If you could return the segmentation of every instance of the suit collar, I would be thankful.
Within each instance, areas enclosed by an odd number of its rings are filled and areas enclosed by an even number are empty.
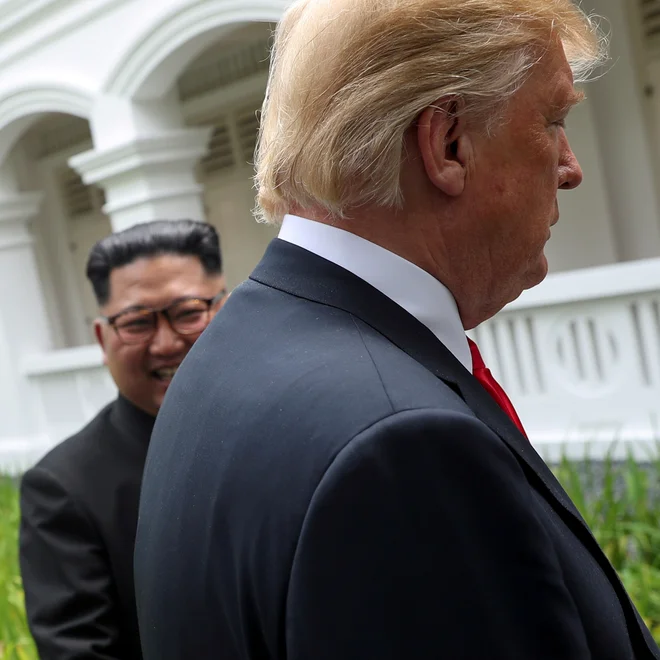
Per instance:
[[[428,328],[468,370],[472,371],[471,354],[455,299],[447,287],[430,274],[411,262],[379,245],[338,227],[287,214],[284,219],[278,238],[303,248],[340,266],[371,285],[405,310]]]
[[[111,417],[114,424],[119,428],[121,432],[130,437],[148,444],[150,439],[153,428],[155,422],[155,418],[137,407],[127,399],[120,394],[114,402]]]

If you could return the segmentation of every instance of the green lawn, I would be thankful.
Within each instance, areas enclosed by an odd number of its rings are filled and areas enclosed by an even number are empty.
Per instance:
[[[589,524],[600,544],[605,550],[655,637],[660,643],[660,458],[643,468],[632,460],[617,464],[608,459],[604,463],[596,464],[586,461],[579,466],[566,460],[556,468],[556,473]],[[0,660],[36,660],[37,656],[26,625],[17,557],[17,542],[19,514],[18,497],[15,483],[8,479],[0,477]]]

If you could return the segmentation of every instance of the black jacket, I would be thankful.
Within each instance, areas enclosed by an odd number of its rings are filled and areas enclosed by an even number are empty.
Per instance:
[[[142,472],[154,419],[121,397],[108,406],[82,430],[56,447],[23,476],[21,488],[20,564],[25,592],[28,621],[42,660],[139,660],[141,655],[135,605],[132,561]]]
[[[190,352],[172,384],[156,424],[145,471],[135,555],[137,603],[144,652],[146,660],[427,660],[649,660],[660,655],[612,568],[566,494],[537,453],[475,379],[423,325],[375,289],[343,269],[296,246],[275,239],[249,281],[241,285]]]

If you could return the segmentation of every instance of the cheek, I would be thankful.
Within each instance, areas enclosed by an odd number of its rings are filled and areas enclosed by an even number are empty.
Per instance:
[[[143,366],[146,352],[144,347],[138,346],[128,346],[119,344],[119,346],[114,345],[108,348],[106,352],[108,365],[114,373],[128,374],[127,373],[135,374],[143,370]]]
[[[194,344],[201,335],[201,331],[198,335],[187,335],[182,337],[185,344],[183,351],[184,355],[188,353]]]
[[[188,352],[190,349],[197,340],[201,335],[201,331],[199,334],[190,336],[184,336],[184,340],[186,344],[186,348]]]

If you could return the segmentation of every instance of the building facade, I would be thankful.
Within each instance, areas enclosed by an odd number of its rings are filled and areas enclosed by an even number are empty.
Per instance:
[[[92,243],[109,233],[151,219],[205,218],[220,231],[229,287],[247,277],[276,231],[253,221],[252,157],[266,80],[270,33],[289,0],[0,0],[0,471],[19,471],[92,417],[115,394],[90,330],[97,310],[83,270]],[[653,443],[660,438],[660,271],[660,0],[589,0],[588,10],[604,17],[612,54],[609,71],[586,88],[588,98],[569,117],[569,137],[584,170],[584,183],[578,190],[560,194],[561,217],[547,251],[553,276],[474,332],[493,370],[513,397],[534,443],[549,455],[563,448],[583,451],[585,442],[605,447],[614,440]]]

